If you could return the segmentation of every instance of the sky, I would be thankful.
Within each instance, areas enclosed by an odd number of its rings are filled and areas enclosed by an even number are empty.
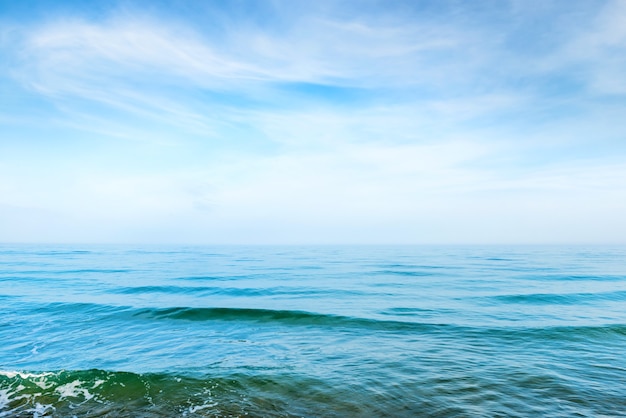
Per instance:
[[[0,0],[0,242],[65,243],[254,244],[609,244],[626,242],[626,1],[580,0],[461,0],[310,1],[306,0],[36,1]]]

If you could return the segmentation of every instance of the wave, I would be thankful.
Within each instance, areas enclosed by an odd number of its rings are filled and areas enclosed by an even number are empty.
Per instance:
[[[254,288],[250,289],[244,288],[227,288],[215,286],[164,286],[153,285],[149,286],[143,286],[123,287],[108,291],[109,293],[124,294],[147,294],[152,293],[175,294],[202,294],[206,295],[211,294],[220,294],[254,296],[264,295],[268,293],[267,289],[259,288]]]
[[[451,268],[451,266],[437,265],[415,264],[393,263],[388,264],[377,264],[373,265],[384,269],[400,269],[404,270],[411,269],[434,269],[438,270]]]
[[[255,278],[251,275],[206,275],[199,275],[197,276],[187,276],[175,277],[171,280],[181,281],[185,281],[200,282],[207,281],[211,282],[216,281],[235,281],[237,280]]]
[[[77,269],[57,270],[50,268],[39,270],[20,270],[19,272],[20,276],[17,276],[15,270],[4,270],[0,271],[0,274],[14,274],[16,279],[33,280],[52,280],[50,279],[58,280],[57,275],[95,274],[125,274],[134,272],[133,270],[127,269]],[[40,278],[36,276],[40,274]]]
[[[211,377],[180,375],[165,373],[150,373],[144,374],[120,371],[93,370],[87,370],[32,373],[16,371],[0,371],[0,417],[76,416],[85,417],[156,417],[189,416],[296,416],[289,409],[298,398],[294,395],[298,387],[315,387],[326,385],[325,391],[333,390],[330,386],[310,378],[295,376],[249,376],[238,374]]]
[[[286,326],[305,326],[328,327],[359,328],[377,330],[395,331],[418,330],[424,331],[449,326],[447,325],[418,322],[409,322],[344,316],[293,310],[279,310],[248,308],[229,308],[217,307],[207,308],[176,307],[168,308],[141,309],[131,314],[135,317],[164,320],[213,321],[241,321],[263,323],[276,323]]]
[[[191,307],[187,306],[173,307],[150,307],[144,308],[94,303],[78,303],[72,302],[64,303],[56,302],[46,304],[26,305],[22,307],[27,310],[35,310],[42,314],[49,314],[57,317],[68,314],[73,317],[77,315],[85,317],[96,318],[100,321],[110,320],[123,322],[138,320],[163,321],[212,321],[272,324],[283,326],[297,326],[327,328],[347,328],[383,331],[431,331],[444,327],[454,328],[454,325],[426,322],[406,321],[350,316],[295,310],[280,310],[257,308],[219,307]],[[393,314],[391,310],[387,315]]]
[[[96,273],[101,274],[99,273],[106,274],[116,274],[133,272],[133,270],[127,269],[71,269],[69,270],[61,270],[51,271],[55,274],[89,274]]]
[[[555,294],[545,293],[525,294],[505,295],[491,296],[488,299],[507,304],[545,304],[568,305],[590,303],[597,301],[626,301],[626,291],[609,291],[611,292],[577,293],[559,293]]]
[[[626,324],[614,323],[581,325],[577,324],[565,325],[553,324],[517,326],[510,323],[501,325],[487,324],[459,324],[441,321],[440,313],[455,313],[444,309],[428,309],[408,307],[392,307],[377,312],[371,317],[360,317],[296,310],[281,310],[258,308],[228,307],[195,307],[189,306],[167,307],[149,307],[145,308],[91,303],[52,303],[44,305],[37,305],[37,311],[58,316],[67,314],[117,321],[122,324],[128,321],[160,321],[233,322],[250,323],[291,327],[351,329],[366,331],[400,333],[440,333],[460,338],[470,335],[475,336],[479,335],[494,337],[503,336],[507,338],[551,338],[555,336],[569,338],[584,338],[601,339],[612,336],[626,337]],[[26,305],[25,309],[34,309]]]
[[[231,372],[216,369],[202,374],[157,372],[143,373],[94,369],[33,372],[15,371],[0,371],[0,417],[26,418],[45,416],[70,417],[215,417],[219,416],[284,417],[322,416],[326,417],[365,416],[395,417],[432,416],[573,416],[620,416],[625,406],[621,390],[605,392],[587,387],[571,385],[567,377],[530,367],[526,370],[516,369],[511,373],[497,373],[469,363],[465,369],[442,362],[442,369],[424,370],[410,377],[402,374],[390,381],[387,374],[360,376],[357,383],[347,375],[345,380],[333,378],[324,380],[304,374],[253,369],[248,371]],[[608,368],[611,377],[618,377],[624,369],[596,363],[595,367]]]
[[[380,315],[394,317],[401,317],[426,318],[432,318],[440,316],[443,314],[448,315],[454,315],[458,313],[452,309],[439,308],[435,309],[424,308],[406,307],[393,307],[382,310],[378,312]]]
[[[154,285],[148,286],[137,286],[116,288],[108,291],[108,293],[121,294],[148,294],[152,293],[169,294],[210,295],[222,295],[242,297],[273,296],[282,295],[314,297],[325,296],[335,297],[356,296],[362,296],[367,294],[367,292],[352,290],[319,289],[303,287],[293,287],[285,286],[256,288],[234,287],[208,286],[180,286],[166,285],[164,286]]]
[[[425,409],[434,411],[443,407],[421,398],[414,390],[414,386],[389,385],[381,381],[378,391],[371,388],[372,380],[364,380],[360,386],[339,381],[323,380],[306,375],[287,373],[272,374],[259,371],[255,373],[237,373],[196,376],[167,373],[139,373],[92,369],[93,370],[57,371],[34,373],[0,371],[0,417],[27,418],[46,416],[94,418],[99,417],[249,417],[287,417],[322,416],[326,417],[367,416],[394,417],[423,415]]]
[[[441,273],[438,273],[426,271],[418,271],[400,270],[396,270],[388,269],[386,270],[381,270],[373,272],[374,274],[379,275],[393,275],[397,276],[418,277],[424,277],[437,275],[441,275]]]
[[[41,256],[52,255],[57,256],[62,255],[91,254],[96,253],[95,251],[81,250],[50,250],[40,249],[36,247],[28,248],[30,246],[26,245],[25,247],[21,248],[4,248],[0,247],[0,255],[26,254],[30,255]]]
[[[545,327],[538,329],[539,333],[545,334],[550,337],[562,337],[574,339],[591,339],[595,340],[602,339],[607,336],[626,337],[626,324],[606,324],[602,325],[574,326],[559,326]]]
[[[516,279],[528,280],[551,281],[605,281],[609,282],[616,281],[622,281],[626,280],[626,276],[617,274],[601,274],[597,275],[577,274],[547,273],[541,274],[533,274],[517,275]],[[535,271],[539,269],[533,268],[529,270]],[[516,269],[520,271],[522,269]]]

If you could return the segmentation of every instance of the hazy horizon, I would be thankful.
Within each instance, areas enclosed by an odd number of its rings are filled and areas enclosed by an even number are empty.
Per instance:
[[[626,234],[626,2],[619,1],[319,1],[168,1],[0,2],[0,243],[244,245],[312,245],[625,244]]]

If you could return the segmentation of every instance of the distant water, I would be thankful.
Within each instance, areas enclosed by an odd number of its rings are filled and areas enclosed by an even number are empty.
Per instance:
[[[575,417],[626,416],[626,247],[141,247],[71,246],[3,246],[0,254],[0,417],[203,417],[226,416],[279,417]]]

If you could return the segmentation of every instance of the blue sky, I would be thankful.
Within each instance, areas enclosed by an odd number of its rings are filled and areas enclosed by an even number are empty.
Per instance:
[[[261,244],[624,243],[626,232],[626,4],[622,1],[309,1],[17,1],[0,1],[0,242]]]

